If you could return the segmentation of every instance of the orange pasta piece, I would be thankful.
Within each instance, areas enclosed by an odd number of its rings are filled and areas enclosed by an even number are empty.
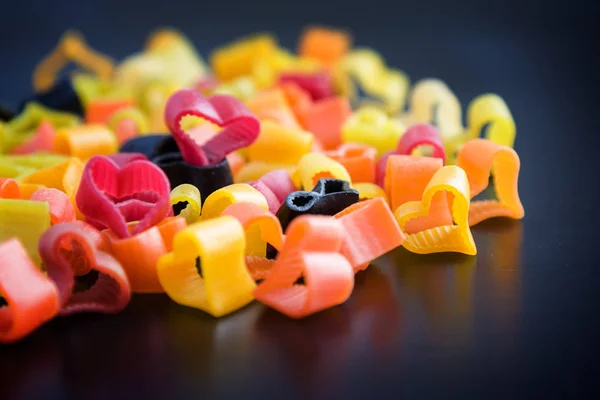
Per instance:
[[[470,195],[472,199],[488,187],[490,175],[493,169],[494,186],[498,200],[472,200],[469,210],[469,226],[472,226],[486,219],[494,217],[506,217],[516,219],[524,218],[524,209],[518,193],[518,178],[520,167],[520,160],[516,152],[510,147],[501,145],[486,139],[475,139],[466,143],[458,153],[457,165],[465,170],[470,184]]]
[[[86,108],[85,122],[88,124],[106,124],[109,120],[113,113],[119,110],[134,106],[135,105],[132,101],[128,100],[95,99],[90,101]]]
[[[426,254],[444,252],[458,252],[470,255],[475,255],[477,251],[468,222],[469,205],[470,201],[469,196],[470,189],[467,176],[464,170],[457,166],[444,166],[437,171],[427,185],[423,192],[422,199],[405,203],[395,211],[395,217],[401,229],[406,228],[406,224],[411,220],[424,217],[429,214],[433,198],[440,193],[449,193],[452,197],[451,209],[452,215],[452,224],[435,226],[426,230],[407,234],[406,239],[403,244],[406,249],[416,254]]]
[[[57,189],[65,193],[69,198],[78,216],[82,218],[77,209],[75,199],[83,171],[83,163],[78,159],[73,157],[64,162],[36,172],[24,178],[21,184],[21,190],[23,198],[28,198],[23,184],[29,184],[28,190],[35,185],[42,185],[45,187]]]
[[[341,222],[333,218],[322,216],[302,216],[295,219],[289,226],[284,244],[269,275],[255,290],[254,294],[257,300],[292,318],[301,318],[325,309],[345,302],[351,294],[354,285],[353,270],[348,260],[339,253],[345,238],[345,233]],[[304,278],[304,284],[295,284],[298,278]]]
[[[306,30],[301,37],[298,52],[300,56],[317,60],[327,64],[332,64],[341,60],[344,55],[348,52],[351,44],[351,36],[346,32],[318,26],[314,26]]]
[[[350,175],[353,183],[375,182],[375,172],[377,152],[375,148],[365,145],[357,143],[347,143],[341,145],[335,150],[325,151],[325,155],[338,162],[344,166]]]
[[[81,159],[86,160],[95,155],[109,155],[118,152],[118,143],[114,134],[106,127],[102,125],[84,125],[60,130],[56,133],[54,143],[54,151],[60,154],[70,155]]]
[[[246,103],[246,105],[251,112],[260,120],[270,119],[278,122],[286,126],[293,128],[302,129],[296,117],[289,106],[282,90],[278,88],[260,92]]]
[[[257,256],[246,256],[245,260],[247,269],[250,275],[254,281],[261,281],[267,278],[271,272],[272,269],[275,264],[275,260]]]
[[[57,289],[50,279],[33,263],[23,245],[15,238],[0,244],[0,292],[9,306],[0,307],[0,343],[10,343],[21,339],[55,316],[58,312],[60,307],[59,296]]]
[[[18,184],[14,179],[10,178],[0,178],[0,198],[7,199],[21,199],[21,193],[20,188]]]
[[[160,257],[172,250],[172,242],[175,234],[187,226],[182,217],[172,217],[166,219],[158,225],[128,238],[120,239],[112,232],[108,230],[102,231],[105,251],[114,256],[121,264],[127,274],[133,293],[160,293],[164,291],[159,281],[156,269],[157,262]],[[129,228],[133,230],[136,224],[130,224]]]
[[[301,88],[300,86],[293,82],[281,82],[278,86],[280,87],[289,105],[297,118],[299,119],[303,112],[309,108],[312,104],[312,100],[310,94]]]
[[[380,197],[356,203],[333,216],[343,224],[346,236],[340,252],[350,261],[355,272],[366,269],[370,262],[402,244],[405,240],[405,236],[396,222],[395,218],[384,199]]]
[[[394,212],[399,207],[407,202],[421,200],[425,188],[433,176],[443,165],[442,159],[438,158],[420,156],[392,155],[388,159],[384,185],[391,208]],[[453,224],[446,192],[439,192],[433,197],[429,215],[409,220],[405,228],[405,233],[410,234],[426,230],[437,226]]]
[[[342,97],[331,97],[316,102],[302,113],[300,120],[305,129],[311,132],[315,135],[326,150],[336,149],[341,143],[341,128],[344,123],[351,113],[351,108],[347,99]]]
[[[169,253],[173,250],[173,239],[176,234],[187,226],[185,219],[181,217],[169,217],[164,220],[157,226],[162,237],[166,248]]]
[[[21,197],[22,199],[26,199],[30,198],[33,193],[38,190],[45,187],[44,185],[19,182],[18,184],[20,189]]]

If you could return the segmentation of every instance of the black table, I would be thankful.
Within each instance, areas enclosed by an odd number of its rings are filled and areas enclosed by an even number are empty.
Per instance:
[[[472,257],[450,254],[418,256],[399,248],[356,276],[356,288],[348,303],[296,322],[255,303],[232,315],[217,320],[197,310],[185,308],[160,295],[136,295],[126,310],[115,316],[83,315],[56,319],[20,343],[0,348],[0,399],[42,398],[202,398],[264,396],[275,398],[368,398],[372,397],[447,398],[592,398],[598,343],[600,302],[597,231],[598,217],[598,56],[594,43],[599,10],[596,2],[572,1],[560,7],[557,1],[452,2],[438,1],[420,5],[375,0],[353,6],[330,2],[304,1],[296,4],[233,2],[175,7],[172,1],[155,5],[137,1],[67,2],[61,10],[49,2],[21,2],[8,4],[0,33],[13,43],[0,45],[0,97],[13,106],[29,89],[29,75],[36,61],[49,50],[66,27],[79,26],[93,46],[120,58],[142,47],[145,36],[158,24],[176,25],[189,35],[205,55],[214,47],[241,34],[261,30],[278,31],[282,43],[291,47],[304,23],[321,22],[352,29],[359,45],[373,46],[384,54],[390,64],[406,70],[413,80],[437,76],[448,83],[465,105],[479,93],[492,92],[502,95],[512,110],[518,129],[516,148],[521,158],[520,194],[527,214],[523,221],[493,220],[473,228],[479,255]]]

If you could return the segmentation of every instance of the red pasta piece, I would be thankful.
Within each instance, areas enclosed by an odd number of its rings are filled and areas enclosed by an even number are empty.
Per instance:
[[[164,172],[153,163],[143,160],[135,160],[122,167],[107,157],[95,156],[90,159],[84,169],[76,198],[77,207],[89,222],[97,226],[110,228],[119,238],[129,237],[156,225],[172,212],[170,205],[170,184]],[[131,233],[128,229],[127,222],[139,221]]]
[[[283,169],[278,170],[274,170],[263,175],[259,180],[272,191],[280,202],[283,203],[289,194],[293,192],[299,190],[294,184],[290,175],[289,172]]]
[[[30,200],[35,201],[43,201],[48,203],[50,207],[51,224],[56,224],[62,222],[70,222],[76,220],[76,214],[73,206],[68,196],[63,192],[59,190],[51,188],[42,188],[37,190],[31,195]]]
[[[323,216],[302,216],[295,219],[289,226],[284,244],[271,271],[263,282],[255,289],[254,294],[257,300],[292,318],[301,318],[325,309],[342,303],[347,300],[351,293],[354,285],[353,270],[347,259],[339,253],[345,237],[343,225],[338,220]],[[304,277],[305,284],[295,284],[297,279]]]
[[[247,183],[262,193],[267,201],[269,207],[269,211],[275,214],[281,205],[285,200],[289,194],[297,190],[293,182],[289,173],[285,170],[275,170],[263,175],[260,179]]]
[[[279,78],[279,83],[294,83],[304,90],[309,93],[313,101],[320,100],[332,96],[333,92],[331,78],[327,71],[320,71],[312,73],[290,72],[282,73]]]
[[[0,307],[0,343],[9,343],[17,341],[23,338],[56,315],[60,306],[58,293],[56,287],[49,278],[45,276],[31,260],[27,252],[19,240],[11,239],[0,244],[0,292],[7,303],[7,307]]]
[[[260,129],[260,123],[243,103],[232,96],[226,95],[214,95],[208,98],[193,89],[183,89],[170,96],[165,108],[165,122],[177,143],[185,161],[191,164],[200,166],[218,163],[230,153],[241,148],[247,147],[257,139]],[[209,121],[222,127],[221,131],[212,137],[202,145],[198,145],[181,127],[181,119],[189,114]]]
[[[122,310],[128,304],[131,297],[131,290],[126,274],[119,262],[109,254],[99,250],[96,238],[80,224],[74,223],[62,223],[53,226],[42,235],[39,242],[39,251],[49,277],[53,280],[58,289],[61,305],[60,315],[67,315],[80,312],[91,312],[114,313]],[[97,278],[90,288],[81,292],[74,292],[76,282],[75,277],[77,272],[82,270],[80,264],[85,264],[89,266],[89,273],[97,272]]]
[[[444,146],[438,131],[434,126],[426,124],[417,124],[408,128],[400,140],[395,154],[404,155],[411,155],[416,148],[423,145],[428,145],[433,147],[433,151],[432,156],[443,159],[441,160],[444,165],[446,156]]]
[[[270,188],[264,183],[260,180],[252,182],[248,184],[263,194],[267,202],[268,208],[271,213],[275,214],[281,205],[281,202]]]

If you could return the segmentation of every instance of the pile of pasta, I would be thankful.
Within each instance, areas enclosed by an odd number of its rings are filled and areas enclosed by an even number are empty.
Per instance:
[[[214,50],[206,63],[183,33],[167,28],[152,33],[144,49],[118,62],[90,47],[79,32],[66,32],[55,49],[36,66],[33,76],[34,93],[13,110],[3,108],[0,113],[0,296],[0,342],[17,342],[54,317],[84,312],[116,313],[127,307],[133,293],[164,293],[176,302],[221,318],[256,300],[291,318],[302,318],[345,302],[352,295],[355,274],[368,268],[372,261],[399,246],[418,254],[457,252],[473,256],[477,251],[470,227],[493,217],[520,219],[525,215],[518,193],[519,158],[513,147],[517,127],[504,100],[496,94],[482,94],[469,103],[464,120],[460,101],[443,81],[428,78],[411,85],[406,73],[387,65],[383,57],[372,49],[354,47],[349,32],[313,25],[302,32],[296,53],[283,48],[272,34],[258,34],[238,39]],[[72,62],[78,67],[70,74],[61,73]]]

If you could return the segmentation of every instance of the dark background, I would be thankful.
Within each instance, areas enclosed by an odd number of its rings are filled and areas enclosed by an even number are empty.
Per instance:
[[[434,76],[447,82],[465,106],[476,95],[489,91],[503,95],[517,122],[516,148],[522,160],[520,190],[527,216],[520,222],[497,220],[473,228],[478,250],[477,258],[454,255],[415,256],[399,248],[356,277],[356,289],[348,303],[301,321],[292,321],[255,303],[233,315],[216,320],[199,311],[176,305],[165,296],[136,296],[124,312],[116,316],[88,315],[56,319],[17,345],[0,346],[0,398],[136,398],[140,397],[211,398],[235,395],[304,398],[344,397],[477,398],[593,398],[596,394],[600,300],[598,258],[598,194],[599,78],[598,41],[599,6],[597,1],[430,1],[414,2],[374,0],[353,3],[327,0],[294,2],[258,1],[195,2],[186,6],[174,1],[44,1],[3,2],[0,12],[0,101],[13,106],[29,93],[32,69],[68,27],[80,28],[92,46],[119,59],[141,49],[149,32],[159,26],[176,26],[191,38],[205,57],[213,48],[240,35],[262,30],[277,32],[283,45],[294,48],[301,29],[309,23],[322,23],[352,30],[357,45],[371,46],[382,52],[389,64],[407,71],[413,81]]]

